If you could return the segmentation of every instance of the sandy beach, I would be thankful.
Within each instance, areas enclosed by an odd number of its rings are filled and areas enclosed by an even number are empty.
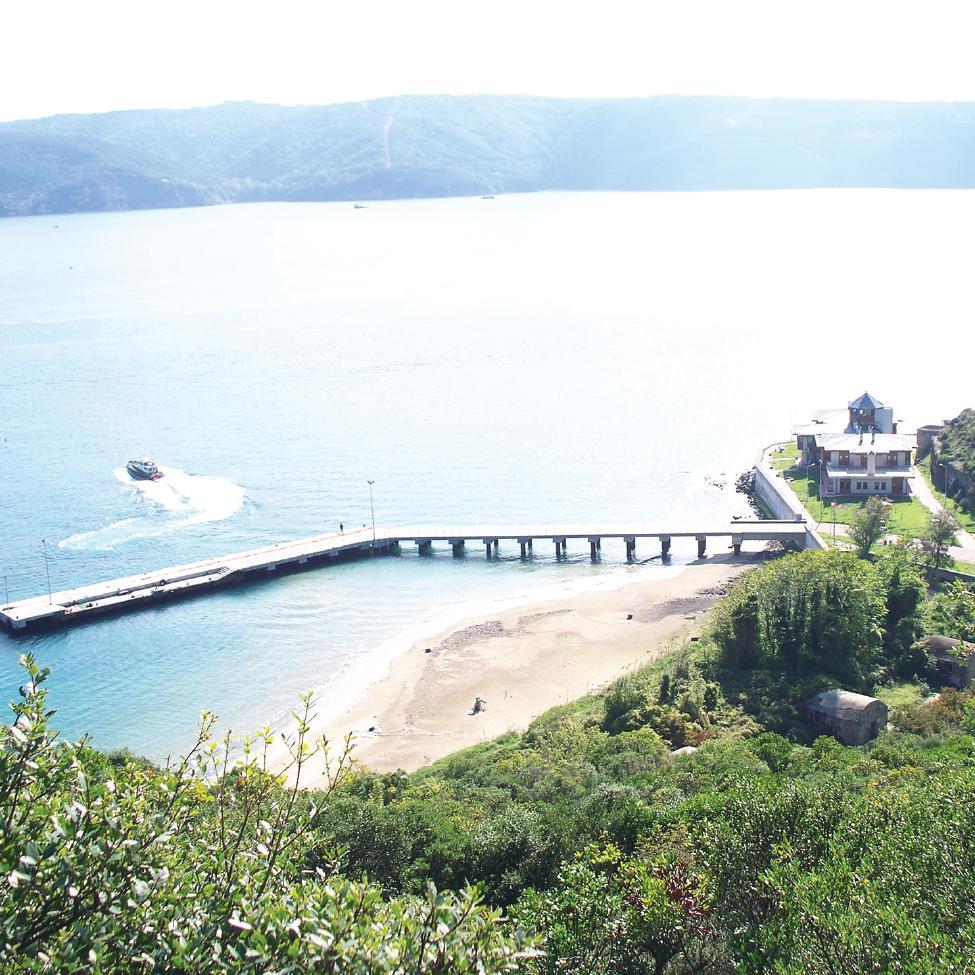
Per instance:
[[[463,620],[446,630],[416,642],[343,707],[314,720],[313,731],[337,745],[350,733],[355,737],[355,760],[374,771],[413,770],[465,747],[512,730],[524,730],[534,718],[551,707],[599,690],[627,671],[651,661],[682,644],[703,626],[707,613],[735,577],[754,563],[754,557],[721,556],[688,565],[678,575],[624,584],[616,589],[585,592],[558,600],[525,604],[486,617]],[[314,788],[318,764],[313,762],[304,783]],[[471,714],[477,697],[484,701],[483,711]]]

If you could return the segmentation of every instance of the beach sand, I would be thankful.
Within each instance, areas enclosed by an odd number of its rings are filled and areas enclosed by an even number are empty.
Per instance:
[[[707,613],[731,581],[759,556],[720,556],[688,565],[678,575],[626,584],[617,589],[586,592],[558,600],[520,605],[482,618],[464,620],[442,632],[414,643],[406,652],[392,659],[383,673],[341,707],[312,723],[315,736],[325,734],[334,750],[350,732],[355,738],[354,760],[374,771],[414,770],[465,747],[528,726],[533,719],[551,707],[600,690],[617,677],[674,649],[700,630]],[[304,785],[316,787],[318,766],[314,760],[303,774]],[[486,702],[481,713],[471,714],[477,696]]]

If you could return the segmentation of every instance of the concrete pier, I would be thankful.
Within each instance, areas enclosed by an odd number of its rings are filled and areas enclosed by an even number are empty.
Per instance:
[[[669,554],[673,538],[696,539],[698,557],[704,558],[708,539],[728,538],[736,555],[745,541],[776,542],[795,548],[807,547],[810,532],[804,523],[793,521],[740,521],[706,530],[677,530],[646,525],[605,526],[587,525],[451,528],[379,528],[324,535],[266,546],[246,552],[145,573],[15,601],[0,606],[0,624],[19,634],[42,625],[65,625],[98,615],[147,607],[169,599],[202,593],[221,586],[279,574],[351,557],[367,557],[394,552],[404,543],[414,543],[421,554],[430,555],[436,542],[450,543],[454,557],[462,557],[467,541],[484,543],[487,558],[497,557],[501,539],[518,543],[523,557],[532,554],[534,539],[552,539],[558,558],[566,557],[568,540],[588,541],[593,559],[599,555],[603,540],[624,540],[627,560],[635,559],[637,539],[658,539],[663,555]]]

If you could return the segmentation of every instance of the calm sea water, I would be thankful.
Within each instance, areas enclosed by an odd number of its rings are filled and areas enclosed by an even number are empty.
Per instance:
[[[0,220],[0,570],[11,599],[41,593],[47,587],[42,539],[47,539],[54,589],[369,521],[368,479],[374,479],[379,523],[651,520],[683,525],[723,519],[744,509],[729,484],[764,445],[816,408],[840,405],[866,388],[894,406],[907,425],[937,420],[969,405],[975,336],[971,274],[975,196],[965,192],[823,191],[695,194],[555,194],[374,204],[360,211],[346,204],[260,205]],[[307,686],[331,690],[377,646],[394,644],[408,627],[449,620],[481,604],[622,572],[622,553],[608,547],[602,566],[590,566],[586,547],[557,565],[540,545],[536,561],[414,556],[346,564],[22,640],[0,635],[0,690],[10,700],[20,682],[17,653],[29,649],[54,669],[52,697],[66,734],[91,733],[100,747],[126,745],[157,758],[187,745],[203,707],[239,730],[279,721]],[[169,472],[162,483],[137,486],[124,475],[124,461],[148,449]]]

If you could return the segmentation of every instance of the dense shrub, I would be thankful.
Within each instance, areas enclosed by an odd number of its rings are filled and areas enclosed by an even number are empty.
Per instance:
[[[969,641],[975,641],[975,586],[967,585],[959,580],[951,583],[929,600],[924,609],[925,624],[929,632]]]
[[[210,740],[211,719],[206,720],[196,747],[178,766],[161,770],[140,762],[109,763],[82,745],[60,741],[51,727],[43,683],[47,675],[25,657],[28,681],[14,710],[14,722],[0,731],[0,967],[6,973],[30,972],[123,973],[156,971],[211,972],[326,971],[340,973],[480,973],[518,970],[522,935],[480,904],[473,890],[438,894],[432,887],[415,901],[384,901],[376,887],[342,878],[333,867],[303,870],[317,810],[264,767],[269,733],[243,745],[240,758],[231,759],[231,743]],[[303,719],[294,745],[292,771],[298,774],[313,754]],[[316,804],[327,803],[349,768],[340,758]]]
[[[605,694],[552,710],[524,732],[479,745],[417,772],[376,775],[339,761],[324,793],[290,790],[264,767],[265,734],[245,747],[237,760],[205,731],[187,762],[166,770],[125,754],[104,757],[83,744],[61,743],[51,729],[41,672],[27,659],[31,682],[0,738],[0,967],[5,972],[276,971],[444,975],[451,973],[730,975],[736,973],[958,972],[972,956],[975,878],[975,693],[945,691],[933,702],[895,709],[896,728],[861,749],[806,735],[797,703],[823,682],[905,666],[904,642],[934,620],[947,630],[967,627],[970,593],[954,586],[920,604],[916,572],[893,558],[873,564],[831,556],[784,559],[765,591],[746,578],[718,614],[718,634],[613,685]],[[825,613],[850,610],[877,627],[833,624],[818,644],[812,629]],[[293,761],[301,766],[311,758],[301,723]],[[684,739],[700,745],[689,754],[670,754]],[[859,635],[871,641],[868,652],[845,642]],[[755,633],[759,648],[735,644]]]

